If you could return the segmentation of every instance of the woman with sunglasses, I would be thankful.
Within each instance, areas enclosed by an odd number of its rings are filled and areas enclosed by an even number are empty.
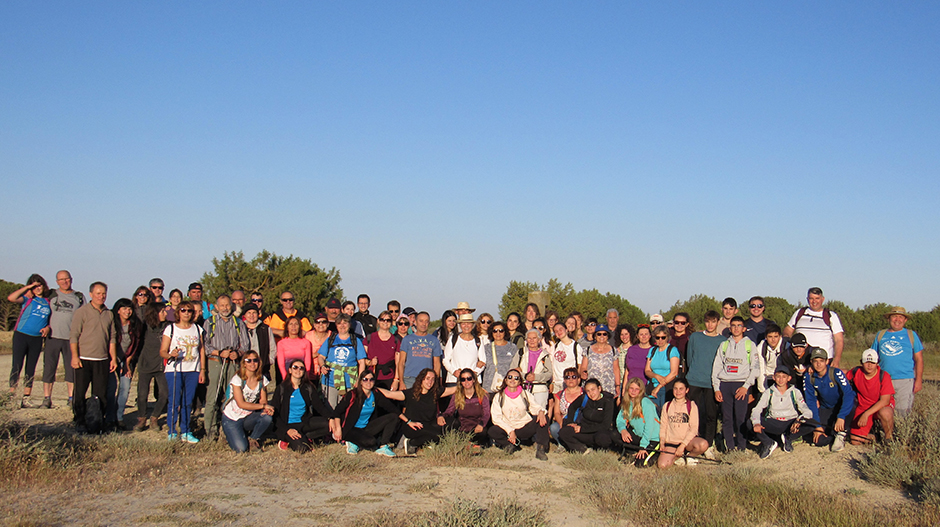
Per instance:
[[[658,408],[662,408],[672,381],[677,378],[679,369],[680,356],[677,348],[669,344],[669,333],[666,325],[658,325],[652,331],[653,342],[654,346],[649,351],[646,363],[645,372],[646,376],[649,380],[648,387],[649,395],[656,400]]]
[[[489,334],[490,343],[485,346],[485,350],[488,360],[482,375],[482,385],[487,392],[491,394],[499,390],[506,372],[512,367],[512,363],[519,353],[519,348],[513,343],[507,340],[509,332],[507,325],[501,322],[496,322],[490,327]]]
[[[439,426],[446,426],[447,420],[456,418],[451,425],[458,430],[465,433],[471,434],[471,441],[475,448],[489,444],[489,437],[486,432],[486,427],[490,420],[490,401],[488,395],[478,381],[475,372],[471,369],[467,368],[460,371],[459,379],[459,386],[444,413],[438,420]]]
[[[628,451],[623,453],[633,455],[637,467],[645,466],[653,461],[646,461],[652,452],[658,449],[660,431],[660,419],[655,405],[651,399],[645,396],[645,380],[635,377],[626,380],[626,387],[616,419],[616,432],[612,435],[613,443],[621,449]]]
[[[261,360],[257,351],[247,351],[242,360],[238,373],[231,378],[227,402],[223,406],[221,424],[228,444],[235,452],[260,451],[259,440],[272,423],[275,408],[267,403],[267,393],[265,388],[270,382],[261,373]]]
[[[379,389],[383,394],[390,399],[404,402],[404,407],[398,417],[404,424],[405,450],[407,455],[413,455],[416,448],[437,441],[443,431],[442,426],[439,422],[440,411],[438,405],[438,400],[442,397],[448,397],[456,393],[457,387],[444,388],[441,384],[440,380],[432,369],[426,368],[419,372],[414,386],[403,391],[388,391]]]
[[[135,291],[133,298],[133,303],[134,313],[140,321],[143,321],[145,307],[148,303],[155,302],[156,298],[152,291],[146,286],[140,285]]]
[[[276,410],[277,420],[275,432],[279,440],[278,447],[282,450],[290,449],[296,452],[307,452],[312,446],[313,442],[326,439],[334,430],[331,411],[323,402],[315,387],[309,380],[303,359],[295,358],[288,363],[289,377],[277,386],[271,400],[270,406]]]
[[[544,342],[537,321],[533,328],[526,332],[526,345],[522,352],[514,358],[512,367],[521,371],[525,371],[523,387],[532,394],[534,401],[542,408],[547,408],[552,384],[553,371],[551,360],[551,348]]]
[[[595,343],[595,332],[598,325],[596,317],[590,317],[586,319],[583,330],[584,331],[582,336],[579,340],[579,345],[582,350],[588,350],[590,346]]]
[[[624,381],[633,378],[640,378],[643,382],[645,386],[648,381],[645,371],[650,348],[652,347],[651,340],[652,336],[649,324],[644,323],[638,325],[635,332],[633,344],[628,347],[624,362]]]
[[[116,422],[120,428],[124,428],[124,413],[129,395],[131,382],[136,364],[138,359],[137,354],[141,346],[142,320],[137,318],[134,305],[130,299],[120,298],[112,307],[114,331],[116,339],[116,355],[118,366],[115,371],[109,373],[108,388],[107,421],[112,424]]]
[[[679,371],[681,376],[684,376],[687,370],[686,365],[686,359],[688,342],[691,334],[695,332],[695,327],[689,314],[685,312],[677,312],[673,317],[672,326],[669,330],[670,338],[670,343],[678,349],[680,356],[680,367]]]
[[[34,274],[29,277],[26,285],[9,294],[7,298],[9,302],[23,304],[14,329],[12,345],[13,349],[13,358],[9,382],[11,398],[14,394],[19,381],[20,373],[25,364],[23,397],[21,403],[22,408],[34,408],[30,400],[35,369],[42,351],[43,339],[51,334],[49,322],[52,310],[48,300],[49,290],[45,280],[39,274]]]
[[[311,342],[303,337],[302,332],[302,320],[294,316],[288,316],[285,321],[284,330],[284,337],[277,342],[277,350],[276,357],[280,379],[288,379],[287,365],[296,358],[302,360],[305,366],[305,371],[310,371],[313,367],[313,350]]]
[[[444,347],[451,337],[457,325],[457,316],[455,312],[451,310],[447,310],[443,312],[441,319],[442,323],[433,333],[439,340],[442,348]]]
[[[524,333],[520,330],[523,325],[521,317],[518,313],[512,312],[507,316],[506,321],[507,334],[506,339],[513,344],[520,350],[524,344]]]
[[[490,412],[493,425],[488,429],[488,434],[495,444],[510,454],[518,450],[521,441],[532,439],[536,446],[536,459],[547,461],[549,435],[546,410],[543,406],[539,406],[532,395],[522,388],[522,375],[519,369],[511,369],[507,374],[498,393],[494,395]]]
[[[381,312],[377,318],[378,329],[370,335],[365,344],[367,353],[366,366],[377,374],[377,386],[389,390],[405,389],[404,385],[400,387],[395,375],[396,359],[400,350],[400,342],[390,331],[392,323],[392,317],[390,312],[386,310]]]
[[[334,440],[338,442],[345,440],[347,453],[353,455],[358,453],[361,448],[376,448],[375,453],[390,457],[396,456],[390,444],[401,422],[399,418],[400,412],[397,406],[380,390],[375,389],[376,377],[372,371],[363,371],[353,389],[344,396],[335,409],[331,423]]]
[[[479,339],[482,345],[489,344],[490,340],[489,330],[494,322],[493,316],[488,313],[482,313],[477,319],[474,333]]]
[[[411,322],[408,316],[404,314],[400,314],[395,322],[395,331],[394,336],[399,348],[404,338],[410,334],[410,330]]]
[[[708,447],[707,441],[697,435],[699,428],[699,419],[697,405],[686,398],[688,391],[688,385],[685,380],[680,378],[673,383],[673,399],[664,405],[661,414],[660,423],[660,445],[661,451],[658,463],[659,468],[666,468],[673,465],[678,459],[688,455],[694,457],[704,453]]]
[[[620,394],[620,384],[621,378],[617,352],[609,343],[610,332],[606,325],[601,324],[597,326],[595,334],[596,342],[586,350],[581,362],[581,373],[582,379],[594,378],[598,380],[602,387],[606,386],[619,402]]]
[[[565,386],[563,379],[565,371],[570,368],[575,368],[579,365],[580,353],[579,347],[569,331],[567,325],[560,322],[554,326],[555,343],[551,353],[552,373],[553,384],[552,388],[552,392],[556,392],[563,389]]]
[[[168,296],[168,301],[166,317],[166,321],[172,323],[177,321],[176,311],[183,300],[183,295],[180,289],[172,289]]]
[[[322,362],[322,357],[318,354],[324,342],[326,342],[331,335],[329,328],[329,321],[327,317],[324,313],[319,313],[313,318],[312,330],[304,333],[304,338],[311,342],[312,354],[312,368],[311,377],[316,379],[320,374],[320,366]]]
[[[166,411],[167,403],[167,385],[163,361],[160,352],[163,332],[168,324],[166,320],[166,315],[168,308],[165,304],[151,303],[146,306],[144,313],[144,321],[137,370],[138,377],[137,390],[138,418],[134,431],[143,431],[146,427],[147,404],[151,383],[156,387],[156,403],[150,418],[150,428],[159,431],[160,427],[158,421],[159,416]]]
[[[206,360],[203,330],[194,323],[196,312],[193,302],[185,301],[180,303],[177,313],[179,321],[168,325],[164,330],[161,343],[160,354],[166,361],[164,371],[167,379],[168,407],[167,415],[168,439],[172,441],[178,438],[187,443],[199,443],[190,430],[190,420],[192,412],[192,402],[198,384],[205,383]],[[177,435],[177,419],[179,423],[179,435]]]
[[[550,428],[550,434],[553,440],[560,446],[559,434],[562,426],[564,425],[564,419],[568,413],[569,406],[584,393],[581,387],[581,378],[576,367],[569,367],[563,371],[564,388],[554,393],[553,418]]]

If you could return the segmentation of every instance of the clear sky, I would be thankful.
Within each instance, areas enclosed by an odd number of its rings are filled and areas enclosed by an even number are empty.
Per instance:
[[[368,292],[376,308],[392,297],[436,316],[462,299],[493,313],[510,280],[572,282],[575,288],[618,293],[650,313],[697,293],[742,299],[757,293],[800,301],[810,285],[856,308],[879,300],[922,311],[938,304],[938,178],[940,171],[940,3],[934,2],[484,2],[6,2],[0,3],[0,176],[3,200],[0,278],[22,281],[33,271],[53,281],[56,269],[69,268],[81,289],[97,278],[111,283],[110,302],[156,275],[183,289],[226,251],[289,253],[341,271],[346,296]]]

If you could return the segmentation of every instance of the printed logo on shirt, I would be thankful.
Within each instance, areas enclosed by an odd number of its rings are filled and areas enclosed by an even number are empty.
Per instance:
[[[726,368],[726,372],[730,374],[734,374],[738,373],[739,369],[740,368],[736,365],[727,365]]]
[[[899,355],[904,352],[904,347],[900,341],[894,339],[896,338],[891,336],[889,340],[882,341],[879,350],[880,354],[891,357]]]
[[[669,419],[671,424],[688,424],[690,421],[690,417],[688,413],[680,413],[676,414],[670,414]]]
[[[565,362],[567,358],[567,354],[565,349],[561,348],[555,351],[554,358],[557,362]]]

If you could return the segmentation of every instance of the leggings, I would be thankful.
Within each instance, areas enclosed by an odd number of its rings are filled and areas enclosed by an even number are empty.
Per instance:
[[[612,439],[610,431],[606,430],[589,433],[575,433],[573,426],[563,426],[559,433],[560,440],[568,450],[576,452],[582,452],[586,451],[588,447],[593,447],[606,449],[610,447]]]
[[[389,444],[393,435],[401,422],[397,414],[387,414],[380,417],[371,419],[365,428],[352,428],[345,432],[345,440],[363,448],[374,448],[380,446]]]
[[[549,439],[549,433],[548,426],[539,426],[537,419],[533,418],[525,425],[521,428],[514,430],[518,440],[524,440],[533,439],[533,442],[546,448],[548,447]],[[503,448],[507,447],[510,443],[508,439],[508,433],[499,426],[493,425],[488,431],[488,435],[498,447]]]
[[[158,372],[138,372],[139,375],[137,389],[138,417],[143,418],[147,416],[147,405],[149,393],[149,389],[152,381],[157,389],[157,398],[152,417],[158,417],[167,410],[167,381],[166,376],[162,370]]]
[[[9,387],[14,388],[18,385],[20,374],[25,362],[24,381],[24,388],[32,389],[34,374],[42,348],[43,341],[42,337],[28,335],[15,330],[13,337],[12,346],[13,354],[13,358],[11,371],[9,381]]]

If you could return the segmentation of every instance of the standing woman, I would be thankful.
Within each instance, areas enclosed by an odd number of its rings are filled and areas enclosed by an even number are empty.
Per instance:
[[[365,343],[367,354],[366,366],[376,374],[378,387],[390,390],[403,390],[407,388],[399,385],[395,375],[395,360],[400,348],[400,342],[390,331],[392,323],[392,317],[390,312],[386,310],[381,312],[377,318],[377,331],[372,332]]]
[[[414,386],[403,391],[388,391],[379,389],[383,394],[390,399],[404,402],[404,407],[398,417],[404,424],[405,450],[408,455],[414,454],[414,449],[436,441],[443,433],[443,425],[439,424],[439,416],[438,399],[449,396],[455,393],[457,387],[444,388],[433,369],[425,368],[417,375]]]
[[[559,322],[554,326],[555,344],[551,356],[553,385],[551,391],[556,392],[563,389],[565,386],[563,379],[565,371],[570,368],[576,368],[579,364],[579,348],[577,343],[573,338],[566,325]],[[568,320],[574,321],[573,317]]]
[[[361,448],[376,448],[376,453],[390,457],[397,456],[389,445],[400,423],[398,407],[379,390],[375,390],[376,375],[370,371],[364,371],[352,390],[346,393],[336,407],[331,424],[333,438],[338,442],[345,440],[347,454],[358,454]]]
[[[143,325],[142,318],[138,318],[134,305],[130,299],[122,298],[115,303],[112,309],[114,324],[114,333],[116,337],[116,355],[118,366],[116,370],[109,375],[108,399],[112,398],[116,392],[116,399],[108,401],[108,422],[114,423],[123,428],[123,417],[129,395],[131,382],[138,358],[138,354],[142,340]],[[141,317],[146,314],[142,312]]]
[[[546,452],[548,448],[549,434],[545,408],[538,405],[528,391],[521,387],[522,377],[521,370],[511,369],[507,374],[500,390],[493,398],[491,405],[491,418],[493,425],[488,429],[488,434],[495,444],[510,454],[518,450],[520,441],[532,439],[536,445],[536,458],[543,461],[547,460]]]
[[[650,343],[652,335],[648,324],[643,323],[637,326],[635,337],[635,342],[627,350],[627,354],[624,361],[625,367],[624,378],[629,379],[634,377],[639,378],[643,381],[645,386],[648,380],[645,372],[649,351],[652,346]]]
[[[285,381],[278,384],[271,401],[271,405],[277,412],[277,421],[275,432],[279,440],[279,448],[284,451],[289,448],[294,451],[303,453],[310,449],[312,442],[328,437],[333,430],[331,410],[324,404],[314,385],[310,381],[303,359],[295,358],[287,362],[289,374]]]
[[[169,303],[167,306],[166,321],[171,323],[177,321],[176,311],[178,310],[179,305],[183,299],[183,293],[178,289],[173,289],[168,295]]]
[[[553,332],[553,329],[559,321],[559,316],[554,310],[547,310],[544,318],[546,331],[544,332],[547,344],[553,346],[557,342],[556,337]]]
[[[494,322],[493,316],[488,313],[482,313],[477,320],[474,333],[479,339],[482,345],[489,344],[490,340],[489,330]]]
[[[156,301],[155,295],[153,293],[148,287],[142,285],[137,288],[133,296],[133,301],[132,305],[134,313],[139,321],[143,321],[145,306],[148,304]]]
[[[451,337],[452,333],[455,329],[457,324],[457,316],[453,310],[447,310],[443,312],[441,319],[442,323],[440,327],[436,329],[434,333],[438,338],[441,344],[442,349]]]
[[[23,305],[15,326],[12,345],[13,349],[13,358],[9,382],[11,398],[14,394],[19,381],[20,372],[25,365],[23,397],[21,403],[21,408],[33,408],[30,398],[35,371],[42,349],[43,339],[51,333],[49,321],[52,310],[47,298],[49,291],[46,281],[39,274],[34,274],[29,277],[26,285],[9,294],[8,301]]]
[[[540,309],[535,303],[529,303],[525,305],[524,314],[525,318],[524,323],[525,331],[531,330],[536,319],[540,317]]]
[[[411,321],[409,317],[404,314],[400,314],[396,322],[396,331],[394,335],[396,340],[399,347],[404,338],[408,336],[410,331]]]
[[[313,363],[312,376],[316,377],[320,375],[320,359],[319,352],[324,342],[326,342],[331,335],[329,328],[329,321],[327,317],[324,313],[318,313],[315,317],[312,325],[313,329],[304,333],[304,338],[311,342],[312,350],[312,359]]]
[[[518,354],[519,348],[513,343],[506,340],[509,332],[506,324],[496,321],[490,328],[489,336],[490,342],[485,346],[485,352],[488,360],[482,376],[482,386],[487,393],[494,393],[499,390],[506,372],[512,367],[512,363]]]
[[[660,419],[655,405],[651,399],[645,396],[645,381],[637,377],[633,377],[626,381],[625,391],[616,420],[617,431],[613,435],[613,443],[623,449],[629,448],[634,456],[636,467],[644,466],[651,451],[655,451],[659,445],[660,429]]]
[[[463,369],[458,377],[459,386],[444,413],[438,420],[439,426],[445,426],[447,419],[456,416],[455,428],[462,432],[471,434],[471,442],[476,446],[489,445],[489,437],[485,431],[490,420],[490,401],[486,392],[477,380],[476,374],[470,369]]]
[[[265,388],[270,382],[261,374],[261,362],[259,354],[255,351],[248,351],[242,359],[239,371],[230,381],[230,396],[222,411],[221,425],[228,443],[233,450],[240,453],[249,450],[260,450],[260,445],[258,441],[271,424],[275,408],[267,403],[267,393]]]
[[[514,344],[519,350],[524,346],[524,334],[521,330],[522,325],[521,316],[517,313],[513,312],[508,315],[506,320],[507,336],[507,340]]]
[[[659,468],[666,468],[674,464],[675,460],[687,454],[694,457],[704,453],[708,446],[707,440],[697,436],[699,428],[698,421],[698,410],[696,404],[686,398],[688,386],[685,380],[680,378],[673,383],[673,399],[664,405],[661,415],[660,424],[660,439],[661,451],[658,463]]]
[[[547,408],[553,374],[551,361],[551,349],[547,347],[537,325],[526,332],[526,344],[521,354],[517,355],[513,361],[513,368],[526,372],[523,377],[525,389],[531,393],[536,404],[541,408]]]
[[[617,351],[608,343],[610,333],[606,325],[598,325],[595,334],[596,342],[586,351],[581,363],[581,375],[582,379],[596,378],[603,388],[605,385],[612,395],[619,400],[620,394],[620,369],[617,359]]]
[[[310,372],[313,367],[313,363],[312,346],[309,340],[302,338],[302,323],[300,319],[290,315],[285,322],[285,336],[277,344],[277,359],[278,369],[281,379],[288,379],[288,364],[295,359],[299,359],[303,361],[305,367],[305,371]]]
[[[199,443],[198,439],[193,436],[190,429],[190,419],[192,412],[192,401],[198,384],[205,383],[206,359],[202,329],[194,323],[196,309],[191,301],[180,302],[177,312],[179,318],[178,322],[168,325],[164,331],[159,354],[167,361],[164,369],[167,380],[167,389],[169,402],[167,415],[168,439],[172,441],[178,438],[187,443]],[[176,431],[177,419],[179,423],[179,436]]]
[[[164,364],[160,352],[163,332],[167,324],[166,317],[168,307],[163,304],[152,303],[147,305],[144,312],[144,324],[137,366],[138,380],[137,388],[138,418],[134,431],[143,431],[146,427],[147,404],[151,383],[155,383],[158,395],[150,421],[150,428],[159,431],[158,417],[167,409],[167,379],[164,373]]]
[[[615,330],[619,333],[617,341],[621,344],[617,347],[618,359],[618,363],[621,367],[622,372],[626,372],[626,359],[628,355],[630,347],[634,344],[636,333],[632,325],[628,324],[622,324]],[[625,386],[626,378],[621,385]],[[645,362],[641,367],[645,367]]]
[[[584,326],[584,332],[581,339],[578,341],[582,349],[586,350],[595,343],[595,333],[598,325],[596,317],[588,317]]]
[[[652,332],[654,346],[650,349],[645,370],[646,376],[649,380],[648,389],[649,395],[656,400],[658,408],[662,408],[665,401],[670,382],[677,378],[679,369],[680,355],[678,349],[669,343],[670,336],[666,325],[658,325]]]

